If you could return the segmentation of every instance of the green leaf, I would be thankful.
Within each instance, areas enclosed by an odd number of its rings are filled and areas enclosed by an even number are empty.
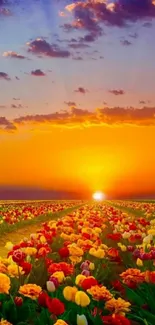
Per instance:
[[[135,304],[141,307],[145,302],[145,300],[134,291],[131,289],[127,287],[126,290],[126,292],[128,300],[129,300]]]
[[[27,321],[31,315],[30,310],[28,305],[24,303],[23,305],[18,307],[17,309],[18,321],[22,322],[23,321]]]
[[[145,310],[144,309],[141,313],[141,315],[144,315],[144,319],[145,319],[153,325],[155,324],[155,315],[154,315],[151,313]]]
[[[15,325],[28,325],[28,323],[26,322],[19,322]]]
[[[2,312],[4,316],[4,318],[6,318],[9,322],[14,323],[18,322],[17,321],[17,310],[15,305],[13,301],[11,299],[9,300],[4,302],[2,306]],[[11,314],[10,312],[11,310]]]

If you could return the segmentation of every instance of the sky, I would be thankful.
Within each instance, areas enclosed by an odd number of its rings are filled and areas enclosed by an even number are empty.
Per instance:
[[[103,191],[107,198],[130,198],[153,197],[155,193],[155,153],[154,149],[155,133],[155,45],[154,37],[155,31],[155,0],[81,0],[72,2],[68,0],[0,0],[0,199],[15,198],[59,198],[90,198],[95,191]]]

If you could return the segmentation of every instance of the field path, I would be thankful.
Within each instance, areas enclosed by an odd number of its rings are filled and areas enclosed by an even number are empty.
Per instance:
[[[40,229],[40,224],[35,224],[37,225],[30,226],[30,225],[26,227],[23,229],[19,229],[13,232],[8,233],[2,236],[1,235],[0,242],[0,256],[4,258],[5,258],[8,252],[8,251],[5,247],[6,242],[7,242],[11,241],[13,244],[17,244],[25,237],[29,237],[31,233],[35,233],[36,231]]]
[[[30,234],[35,233],[41,228],[41,224],[44,222],[49,221],[53,219],[55,219],[55,220],[64,216],[67,214],[72,212],[77,209],[81,207],[83,205],[79,205],[71,208],[65,209],[59,212],[55,213],[51,213],[44,216],[41,216],[39,220],[37,219],[38,220],[33,219],[33,223],[31,224],[27,224],[27,226],[25,222],[25,226],[19,229],[15,229],[14,231],[8,232],[0,236],[0,257],[4,258],[7,256],[8,250],[5,248],[6,242],[11,242],[14,244],[18,244],[24,237],[29,238]]]

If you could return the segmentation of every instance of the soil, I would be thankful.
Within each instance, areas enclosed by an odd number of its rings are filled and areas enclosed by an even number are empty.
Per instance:
[[[11,232],[4,235],[0,238],[0,255],[3,259],[4,258],[7,256],[8,251],[5,247],[6,243],[8,242],[12,242],[14,244],[18,244],[24,237],[29,238],[30,234],[34,233],[38,230],[40,229],[40,224],[36,224],[38,225],[28,226],[23,229],[16,230],[15,232]]]

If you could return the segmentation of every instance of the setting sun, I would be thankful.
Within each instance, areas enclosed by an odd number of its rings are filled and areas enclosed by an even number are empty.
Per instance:
[[[93,199],[99,201],[101,201],[105,199],[105,194],[101,192],[95,192],[93,195]]]

